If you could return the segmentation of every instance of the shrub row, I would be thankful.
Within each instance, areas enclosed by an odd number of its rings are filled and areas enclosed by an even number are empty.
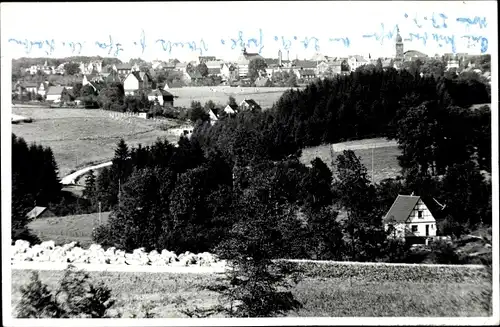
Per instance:
[[[366,282],[413,282],[432,283],[441,282],[458,283],[462,282],[473,283],[481,283],[486,281],[488,277],[486,269],[479,266],[472,266],[458,265],[452,266],[412,264],[385,264],[347,263],[337,262],[325,263],[303,262],[294,262],[297,268],[302,271],[304,277],[321,278],[335,278],[359,280]]]

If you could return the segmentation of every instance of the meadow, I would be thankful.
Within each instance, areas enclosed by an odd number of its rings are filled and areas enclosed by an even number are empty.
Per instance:
[[[487,295],[491,288],[491,283],[485,274],[467,267],[456,267],[455,278],[450,278],[450,272],[441,272],[443,268],[435,267],[430,280],[391,280],[387,278],[377,279],[371,278],[374,272],[369,269],[363,275],[352,279],[308,274],[291,290],[298,301],[302,303],[302,308],[287,315],[291,317],[436,317],[467,317],[488,316]],[[146,303],[152,306],[151,312],[158,318],[178,318],[187,317],[182,311],[187,309],[212,307],[218,303],[218,294],[207,289],[207,285],[216,285],[218,276],[214,274],[183,274],[140,272],[89,272],[96,281],[102,281],[112,289],[112,294],[117,300],[114,311],[122,313],[124,318],[134,314],[141,318],[141,306]],[[13,314],[20,297],[19,287],[27,283],[30,275],[30,270],[14,270],[12,274],[12,304]],[[54,290],[62,276],[63,271],[39,271],[41,280]],[[418,270],[419,266],[408,266],[409,270]]]
[[[120,138],[124,138],[129,146],[135,146],[140,143],[144,145],[151,144],[159,137],[165,137],[171,142],[177,142],[179,135],[161,130],[158,121],[141,119],[137,117],[133,117],[117,119],[110,116],[111,112],[100,110],[70,109],[49,109],[38,107],[19,107],[15,106],[12,110],[14,114],[32,118],[34,122],[12,124],[12,132],[18,136],[23,138],[29,143],[34,142],[51,148],[59,168],[59,175],[62,177],[79,168],[98,163],[109,161],[113,156],[116,145]],[[173,120],[163,120],[170,128],[179,127],[179,123]]]
[[[367,168],[368,176],[371,180],[372,168],[372,147],[373,149],[373,181],[377,183],[386,178],[393,178],[400,174],[400,167],[397,158],[402,153],[394,141],[388,141],[382,138],[376,138],[372,139],[368,139],[316,146],[303,149],[300,161],[309,166],[311,161],[318,157],[331,168],[334,169],[332,165],[332,155],[331,150],[333,147],[333,161],[344,150],[349,149],[353,150],[357,156],[361,157],[361,163]]]
[[[256,87],[241,87],[218,86],[214,87],[187,87],[167,89],[170,93],[177,97],[174,101],[175,106],[184,107],[189,108],[192,100],[199,101],[203,104],[211,99],[215,103],[225,106],[227,104],[229,96],[233,96],[238,104],[245,99],[253,99],[264,109],[271,108],[272,106],[281,96],[289,88],[285,87],[264,87],[260,88]]]
[[[81,248],[87,248],[92,242],[92,231],[93,227],[97,227],[99,223],[99,213],[93,213],[91,214],[75,215],[69,216],[42,218],[31,221],[28,225],[29,229],[43,241],[54,241],[58,245],[66,244],[74,241],[80,243]],[[107,222],[110,212],[103,212],[101,215],[101,223],[104,224]]]

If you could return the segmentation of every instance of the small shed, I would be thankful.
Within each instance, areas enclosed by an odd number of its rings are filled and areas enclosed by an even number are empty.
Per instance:
[[[47,207],[35,206],[26,216],[27,218],[32,220],[40,218],[54,217],[55,216]]]

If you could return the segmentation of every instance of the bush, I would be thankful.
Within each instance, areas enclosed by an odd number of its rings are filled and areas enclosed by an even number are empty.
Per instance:
[[[41,282],[37,271],[31,273],[32,274],[30,283],[25,287],[21,286],[21,299],[18,305],[17,318],[63,318],[67,317],[65,313],[56,301],[55,297],[51,292],[46,285]]]
[[[114,305],[115,300],[111,298],[111,291],[104,283],[100,282],[96,284],[93,283],[88,273],[81,270],[75,270],[70,267],[65,272],[59,289],[57,293],[58,299],[62,305],[63,309],[69,317],[90,318],[101,318],[106,317],[106,311]]]
[[[430,244],[431,252],[429,256],[433,263],[442,264],[459,264],[463,262],[460,257],[456,251],[456,247],[448,242],[438,240],[433,242]]]
[[[21,300],[18,305],[17,318],[103,318],[107,317],[107,311],[114,305],[115,301],[111,297],[111,290],[102,283],[94,284],[90,278],[89,274],[79,270],[74,270],[72,266],[66,269],[58,290],[54,293],[49,290],[48,286],[40,281],[37,271],[32,273],[31,282],[25,287],[21,287]]]

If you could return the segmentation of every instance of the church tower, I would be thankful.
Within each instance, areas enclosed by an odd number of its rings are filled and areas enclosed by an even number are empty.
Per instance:
[[[404,56],[404,47],[402,38],[399,32],[399,27],[397,27],[397,31],[396,42],[395,46],[396,48],[395,64],[398,66],[403,62]]]

